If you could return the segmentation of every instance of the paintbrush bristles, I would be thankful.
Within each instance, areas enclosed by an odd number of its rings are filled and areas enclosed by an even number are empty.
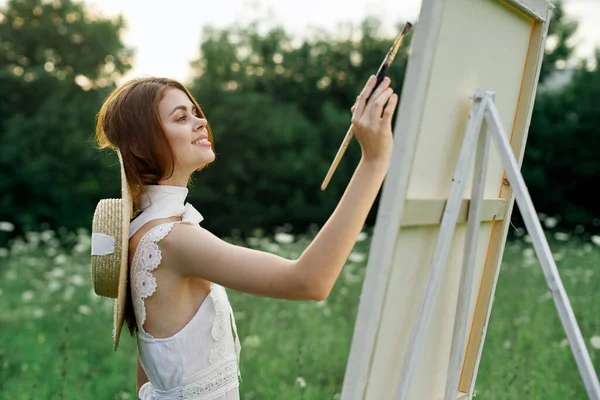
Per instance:
[[[400,47],[405,36],[410,30],[412,28],[412,24],[408,22],[407,22],[404,27],[402,32],[399,34],[394,43],[389,53],[390,55],[388,62],[388,63],[392,64],[391,63],[395,57]]]

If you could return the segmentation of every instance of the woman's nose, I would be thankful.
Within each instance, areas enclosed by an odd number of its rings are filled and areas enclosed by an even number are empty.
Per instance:
[[[207,120],[204,118],[196,118],[195,129],[201,129],[207,125]]]

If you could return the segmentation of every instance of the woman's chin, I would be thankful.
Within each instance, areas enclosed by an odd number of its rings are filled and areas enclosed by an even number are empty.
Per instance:
[[[211,163],[215,160],[215,156],[213,152],[212,157],[207,157],[203,158],[200,162],[196,164],[196,166],[195,170],[198,171],[202,169]]]

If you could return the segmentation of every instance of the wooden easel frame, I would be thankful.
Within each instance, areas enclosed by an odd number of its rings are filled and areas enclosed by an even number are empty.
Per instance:
[[[463,191],[470,163],[476,149],[475,170],[464,255],[448,373],[444,400],[456,400],[461,370],[463,365],[471,289],[475,260],[483,197],[483,191],[489,147],[489,136],[493,138],[525,223],[564,328],[589,398],[593,400],[600,400],[600,385],[588,352],[540,222],[513,153],[494,101],[494,92],[478,91],[474,97],[474,103],[453,177],[449,195],[433,257],[424,294],[405,358],[395,400],[408,400],[418,352],[422,350],[423,339],[429,324],[435,299],[438,292],[457,220]],[[481,130],[484,120],[489,128]]]
[[[384,185],[363,288],[342,390],[342,400],[362,400],[367,398],[370,375],[374,369],[374,351],[382,335],[381,329],[394,257],[394,251],[399,235],[403,229],[424,226],[439,226],[444,212],[447,208],[447,198],[421,198],[407,197],[420,126],[427,100],[427,91],[430,84],[430,74],[435,64],[434,57],[444,15],[445,0],[424,0],[413,38],[411,54],[405,80],[395,129],[396,135],[394,153],[388,176]],[[514,201],[513,188],[506,182],[501,188],[497,197],[482,199],[481,221],[487,221],[492,225],[491,234],[472,316],[459,384],[457,398],[467,398],[473,395],[476,376],[481,356],[500,266]],[[511,149],[519,166],[522,160],[544,51],[544,45],[553,8],[549,0],[485,0],[486,3],[501,3],[531,22],[531,31],[517,107],[509,136]],[[473,206],[470,199],[461,199],[458,217],[458,223],[467,221],[469,211]],[[402,358],[396,362],[401,366]]]

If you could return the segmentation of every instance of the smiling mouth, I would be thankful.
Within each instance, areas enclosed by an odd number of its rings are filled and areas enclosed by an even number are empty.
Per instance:
[[[191,143],[194,145],[203,145],[210,144],[210,142],[207,138],[203,138]]]

